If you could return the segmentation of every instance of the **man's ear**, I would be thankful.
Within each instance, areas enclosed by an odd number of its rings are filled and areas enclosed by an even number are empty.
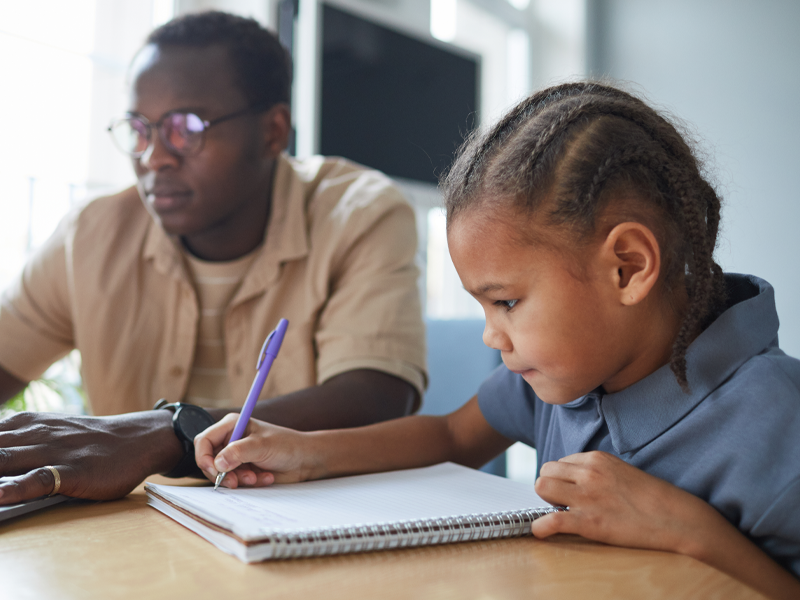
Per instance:
[[[625,222],[614,227],[605,240],[602,251],[620,302],[624,305],[631,306],[637,304],[646,298],[659,279],[661,263],[660,248],[657,240],[649,228],[637,222]]]
[[[264,143],[263,147],[266,157],[274,159],[288,146],[289,139],[291,132],[291,116],[289,108],[285,103],[280,103],[273,106],[261,115],[260,122],[263,134],[263,139]]]

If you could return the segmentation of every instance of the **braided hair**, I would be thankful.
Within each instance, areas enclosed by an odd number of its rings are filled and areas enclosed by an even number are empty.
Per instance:
[[[512,109],[499,123],[485,133],[474,132],[462,146],[452,167],[442,180],[448,227],[463,213],[475,207],[503,209],[521,217],[534,215],[549,227],[561,228],[579,246],[593,239],[609,214],[621,220],[642,222],[654,232],[662,254],[661,280],[666,291],[684,289],[688,302],[672,350],[670,366],[682,388],[688,392],[685,355],[690,342],[723,310],[726,296],[722,270],[714,260],[720,216],[720,198],[702,175],[699,162],[674,125],[639,99],[619,89],[597,83],[581,82],[556,86],[534,94]]]

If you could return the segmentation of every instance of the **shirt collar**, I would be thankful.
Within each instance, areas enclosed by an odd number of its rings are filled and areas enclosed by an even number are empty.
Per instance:
[[[176,241],[159,226],[151,216],[142,252],[142,256],[145,261],[152,260],[157,272],[179,279],[187,279],[181,257],[181,253]]]
[[[262,293],[278,277],[281,263],[307,255],[309,251],[308,230],[306,212],[306,186],[295,171],[290,160],[283,154],[277,159],[273,184],[271,212],[265,233],[265,241],[234,300],[238,302]],[[186,277],[178,242],[166,233],[155,221],[151,219],[142,253],[144,260],[152,259],[157,271],[181,279]]]
[[[254,261],[232,303],[241,302],[264,292],[279,277],[281,264],[308,255],[310,246],[308,236],[309,226],[307,221],[308,185],[299,176],[289,159],[283,154],[277,159],[273,184],[271,213],[265,234],[265,240],[261,251]]]
[[[775,307],[773,288],[768,282],[753,276],[729,274],[725,276],[729,297],[729,308],[695,339],[687,351],[687,377],[690,387],[690,393],[683,392],[669,366],[665,365],[644,379],[619,392],[605,395],[601,402],[603,414],[608,426],[614,449],[621,454],[637,450],[650,442],[678,422],[724,382],[747,360],[773,345],[777,345],[778,318]]]

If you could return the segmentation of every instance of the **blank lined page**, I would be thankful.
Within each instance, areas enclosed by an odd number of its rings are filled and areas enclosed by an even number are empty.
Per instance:
[[[231,531],[245,540],[256,540],[275,533],[292,533],[370,524],[384,524],[539,508],[551,506],[535,494],[533,486],[516,482],[450,463],[445,463],[431,467],[292,484],[278,484],[264,488],[221,489],[214,491],[212,487],[182,487],[148,484],[161,496],[197,515]]]

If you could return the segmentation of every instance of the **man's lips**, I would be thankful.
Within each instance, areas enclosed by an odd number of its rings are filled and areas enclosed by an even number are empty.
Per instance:
[[[147,192],[147,200],[158,213],[167,212],[182,208],[188,203],[192,196],[192,192],[188,190],[177,188],[161,188],[157,187]]]

